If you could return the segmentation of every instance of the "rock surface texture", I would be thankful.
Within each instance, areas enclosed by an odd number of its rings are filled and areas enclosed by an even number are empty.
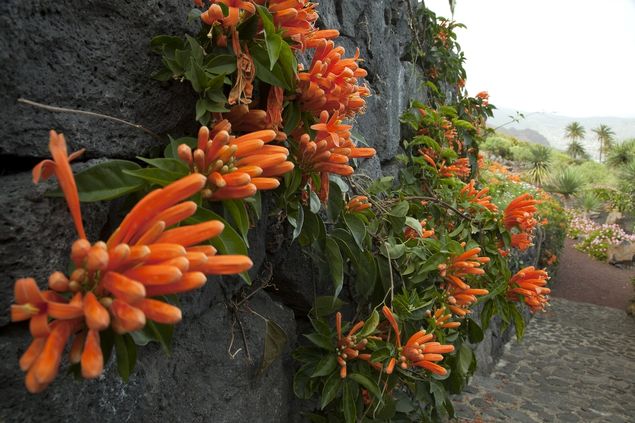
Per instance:
[[[635,415],[635,405],[633,393],[635,389],[635,320],[620,310],[608,307],[570,301],[560,298],[551,298],[552,306],[546,313],[537,315],[528,325],[522,343],[511,342],[505,346],[503,355],[490,376],[475,376],[465,393],[455,403],[457,422],[500,422],[511,421],[520,423],[531,422],[610,422],[621,423],[632,422]]]
[[[26,392],[17,361],[29,343],[27,327],[8,323],[8,310],[16,277],[34,276],[43,285],[51,271],[66,269],[74,230],[63,200],[42,195],[47,188],[30,183],[30,168],[47,155],[48,130],[53,128],[65,134],[72,150],[87,148],[84,159],[132,158],[157,154],[166,143],[166,135],[180,136],[195,134],[194,95],[187,85],[174,82],[162,84],[149,78],[161,61],[149,50],[149,41],[157,34],[181,35],[195,30],[195,24],[188,25],[186,18],[191,3],[187,0],[149,0],[141,3],[124,0],[5,0],[0,3],[0,117],[3,136],[0,142],[1,177],[0,225],[0,422],[139,421],[287,422],[301,419],[292,388],[294,367],[290,354],[314,294],[322,292],[308,261],[280,230],[267,231],[267,227],[279,224],[274,217],[261,221],[251,234],[255,284],[272,283],[281,289],[261,292],[249,299],[236,315],[228,306],[237,299],[244,284],[236,278],[211,278],[204,290],[181,297],[184,319],[176,329],[172,355],[167,357],[156,344],[140,348],[137,366],[128,383],[121,382],[111,361],[100,381],[76,381],[64,372],[45,393],[33,396]],[[322,26],[339,29],[349,56],[359,47],[372,92],[366,114],[358,118],[355,126],[367,143],[377,149],[379,157],[364,164],[365,172],[373,178],[392,172],[401,134],[399,118],[411,99],[424,99],[418,67],[405,60],[410,35],[407,0],[377,0],[370,6],[366,0],[322,0],[319,7]],[[118,202],[81,206],[91,241],[106,237],[119,222]],[[284,353],[266,371],[260,372],[266,322],[250,310],[278,323],[289,337]],[[65,113],[52,113],[16,102],[19,97],[56,106],[97,112],[140,124],[160,136],[161,141],[143,131],[105,119]]]

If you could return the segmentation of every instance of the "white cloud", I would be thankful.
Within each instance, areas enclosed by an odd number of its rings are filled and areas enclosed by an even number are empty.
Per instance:
[[[635,2],[631,0],[608,0],[601,2],[589,0],[457,0],[454,19],[466,25],[468,29],[458,30],[458,40],[466,54],[467,88],[472,93],[484,90],[489,91],[492,103],[525,111],[542,110],[572,116],[635,116],[635,83],[632,76],[635,69]],[[439,15],[449,17],[450,13],[447,0],[428,0],[424,3]]]

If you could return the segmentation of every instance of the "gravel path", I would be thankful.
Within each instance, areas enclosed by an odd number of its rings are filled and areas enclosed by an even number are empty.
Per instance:
[[[607,306],[625,310],[634,293],[630,280],[635,276],[635,266],[625,270],[596,260],[574,248],[575,241],[567,239],[564,250],[561,256],[556,275],[552,284],[552,296],[564,298],[575,301]]]
[[[529,324],[521,343],[513,341],[506,345],[503,356],[489,377],[474,377],[465,393],[455,401],[457,422],[609,422],[621,423],[635,422],[635,320],[623,311],[614,308],[572,301],[561,298],[552,298],[552,305],[546,313],[539,313]]]

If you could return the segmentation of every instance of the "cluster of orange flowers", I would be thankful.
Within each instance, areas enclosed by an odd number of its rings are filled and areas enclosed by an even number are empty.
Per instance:
[[[548,304],[548,294],[552,291],[546,287],[549,277],[547,271],[534,268],[533,265],[522,269],[511,278],[508,285],[507,295],[510,300],[515,301],[519,301],[519,297],[523,298],[525,303],[529,306],[532,313],[538,311],[543,311]]]
[[[310,127],[316,132],[315,140],[311,140],[308,134],[303,134],[300,138],[297,161],[303,172],[303,178],[310,183],[313,189],[315,188],[311,174],[316,172],[320,174],[320,188],[318,196],[323,202],[328,198],[329,178],[330,173],[346,176],[353,174],[353,168],[347,163],[354,158],[368,158],[374,156],[376,152],[373,148],[356,147],[351,139],[350,126],[342,123],[338,111],[331,115],[326,111],[321,111],[319,122]]]
[[[452,315],[451,313],[447,312],[446,306],[442,306],[442,307],[436,310],[433,315],[431,314],[429,315],[433,316],[434,322],[436,327],[446,328],[450,329],[453,328],[457,328],[461,326],[461,322],[455,321],[447,321],[451,319]]]
[[[490,261],[490,258],[486,256],[480,257],[477,255],[482,251],[478,246],[450,259],[449,263],[438,265],[441,277],[446,281],[446,287],[448,294],[449,309],[455,314],[459,316],[463,316],[469,313],[468,307],[477,301],[476,295],[487,295],[489,292],[485,289],[471,288],[463,279],[469,275],[483,275],[485,272],[480,266]]]
[[[367,71],[359,67],[359,48],[353,58],[343,58],[345,51],[343,47],[335,45],[333,41],[321,40],[318,44],[313,56],[311,65],[308,70],[299,73],[300,104],[303,110],[311,112],[314,116],[318,116],[324,110],[330,113],[338,112],[341,117],[349,118],[363,111],[365,107],[364,97],[370,96],[370,91],[366,85],[357,85],[357,78],[362,78],[367,75]]]
[[[356,213],[361,212],[371,207],[371,205],[368,201],[368,197],[359,195],[352,198],[345,206],[346,210],[351,213]]]
[[[252,196],[259,190],[268,190],[277,188],[280,183],[278,177],[294,169],[294,164],[286,159],[289,153],[286,147],[267,144],[276,138],[276,133],[271,130],[264,130],[253,132],[237,137],[230,135],[231,125],[227,120],[221,120],[210,130],[204,126],[199,129],[197,148],[193,150],[186,144],[181,144],[178,148],[178,157],[190,167],[190,171],[205,176],[206,180],[206,185],[202,192],[203,198],[213,200],[240,199]]]
[[[446,166],[446,161],[444,160],[437,164],[436,156],[430,149],[422,150],[421,148],[420,153],[426,162],[432,166],[440,177],[447,178],[457,177],[460,178],[466,178],[471,174],[471,169],[469,159],[465,157],[457,159],[452,163]]]
[[[340,312],[337,312],[336,317],[337,349],[337,360],[340,367],[340,378],[346,378],[347,374],[347,360],[355,359],[359,357],[360,351],[364,350],[368,342],[368,338],[359,338],[356,334],[364,325],[364,321],[360,321],[351,328],[347,336],[342,336],[342,316]]]
[[[82,375],[86,378],[97,378],[102,372],[104,363],[100,343],[100,332],[110,327],[117,333],[124,334],[142,329],[148,319],[160,323],[174,324],[181,320],[181,311],[176,307],[153,297],[189,291],[200,287],[206,283],[206,274],[237,274],[253,266],[249,257],[238,255],[217,256],[214,247],[203,243],[223,232],[222,222],[212,221],[181,227],[173,227],[194,214],[197,207],[194,202],[184,200],[202,190],[207,180],[199,174],[193,174],[148,194],[133,207],[107,242],[90,243],[87,239],[83,226],[76,184],[69,163],[64,136],[51,130],[49,148],[54,158],[37,165],[33,172],[35,182],[55,174],[66,199],[80,239],[72,244],[71,257],[76,269],[68,277],[61,272],[54,272],[49,279],[49,290],[41,292],[33,278],[19,279],[15,285],[15,303],[11,308],[12,321],[29,320],[33,341],[20,360],[20,368],[26,372],[26,388],[33,393],[42,391],[54,380],[59,370],[62,353],[70,338],[74,337],[70,351],[70,362],[81,364]]]
[[[436,362],[443,361],[443,353],[450,353],[454,351],[454,345],[444,345],[434,341],[434,334],[427,334],[425,330],[419,330],[408,339],[405,346],[402,347],[400,333],[397,322],[392,312],[388,307],[384,306],[382,312],[390,324],[395,334],[397,351],[398,357],[391,357],[386,369],[386,374],[391,374],[397,361],[402,369],[406,369],[413,366],[421,367],[437,375],[447,375],[447,370]]]
[[[535,217],[537,209],[536,205],[541,202],[533,198],[530,193],[525,193],[520,195],[509,203],[504,212],[503,221],[505,227],[511,234],[511,245],[519,250],[524,251],[532,245],[533,231],[538,222]]]
[[[470,203],[481,206],[487,209],[492,212],[497,212],[498,210],[497,206],[491,202],[492,196],[485,195],[490,191],[487,187],[477,191],[474,187],[476,181],[473,179],[460,190],[460,194],[465,195],[466,198]]]

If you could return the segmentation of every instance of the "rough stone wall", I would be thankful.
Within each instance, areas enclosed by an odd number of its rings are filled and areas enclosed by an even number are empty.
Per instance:
[[[14,279],[33,275],[43,286],[50,272],[68,267],[68,251],[75,234],[64,200],[42,196],[47,187],[31,184],[30,168],[47,155],[47,132],[51,127],[65,134],[72,150],[87,148],[87,153],[75,169],[89,165],[94,159],[123,158],[157,154],[165,144],[142,131],[107,120],[71,114],[53,113],[17,103],[19,97],[58,106],[94,111],[138,123],[165,137],[195,134],[194,96],[188,85],[175,83],[161,84],[148,77],[159,65],[159,58],[149,50],[149,40],[156,34],[181,35],[196,28],[186,25],[189,0],[150,0],[143,2],[120,0],[5,0],[0,3],[0,116],[3,133],[0,143],[0,345],[0,422],[59,421],[144,421],[283,422],[300,420],[299,411],[308,406],[295,400],[292,388],[294,365],[289,353],[308,322],[303,318],[315,295],[329,294],[309,260],[285,235],[285,225],[274,217],[263,217],[251,234],[254,284],[271,281],[278,289],[261,291],[247,302],[252,310],[278,323],[290,338],[284,353],[266,372],[259,374],[266,323],[245,308],[238,313],[250,351],[249,359],[228,304],[243,285],[236,277],[211,278],[204,289],[181,297],[184,320],[176,329],[172,355],[167,357],[156,344],[140,348],[137,367],[128,384],[121,382],[111,361],[100,381],[76,381],[62,369],[55,383],[41,395],[29,395],[24,388],[18,361],[30,339],[26,325],[8,323],[8,309],[13,297]],[[351,55],[359,46],[372,92],[366,114],[358,118],[355,127],[377,151],[379,157],[364,161],[361,169],[373,179],[392,170],[401,135],[399,117],[411,99],[424,99],[417,67],[404,59],[410,35],[406,0],[320,0],[321,27],[337,28],[342,35],[339,41]],[[90,240],[103,239],[119,220],[120,201],[106,204],[83,204],[82,209]],[[503,339],[494,329],[480,353],[486,359],[502,346]]]

